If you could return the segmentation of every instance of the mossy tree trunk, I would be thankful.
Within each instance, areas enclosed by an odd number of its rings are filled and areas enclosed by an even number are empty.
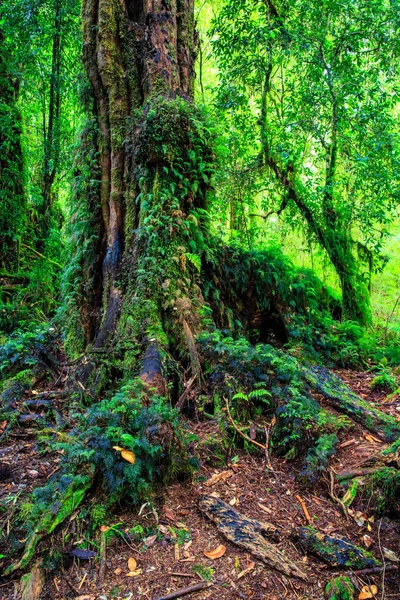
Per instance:
[[[18,105],[19,79],[11,58],[10,45],[0,28],[0,183],[0,270],[13,272],[18,270],[18,240],[22,233],[25,214],[25,202],[23,182],[24,169],[21,142],[21,118]]]
[[[96,351],[112,345],[122,351],[124,367],[131,372],[137,368],[137,356],[144,357],[141,376],[163,389],[164,383],[159,365],[164,351],[184,350],[196,362],[191,336],[198,328],[197,309],[202,305],[202,296],[196,281],[194,230],[199,230],[196,209],[204,207],[211,160],[205,130],[192,102],[194,64],[196,49],[193,0],[85,0],[83,4],[84,58],[94,97],[94,110],[98,125],[99,166],[101,177],[99,196],[102,217],[101,232],[103,247],[102,263],[96,274],[97,284],[102,290],[102,308],[97,314],[82,306],[82,326],[86,332],[95,332],[87,340]]]

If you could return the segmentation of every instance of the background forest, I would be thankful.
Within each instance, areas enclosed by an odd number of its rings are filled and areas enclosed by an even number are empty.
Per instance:
[[[230,460],[236,452],[266,452],[268,469],[270,454],[294,462],[297,480],[306,490],[322,481],[353,420],[385,444],[364,483],[352,477],[343,485],[352,498],[338,501],[346,517],[358,489],[369,490],[369,504],[379,514],[399,519],[399,454],[400,282],[400,153],[399,106],[400,6],[397,0],[198,0],[126,0],[2,0],[0,14],[0,443],[11,448],[12,437],[28,429],[39,456],[61,455],[54,473],[22,493],[16,509],[11,494],[1,495],[0,518],[9,528],[0,538],[5,577],[31,569],[33,558],[41,555],[40,569],[62,564],[62,553],[43,551],[42,541],[81,506],[86,530],[84,548],[115,507],[153,505],[161,484],[192,476],[203,459],[192,447],[200,444],[188,422],[215,422],[218,433],[202,445]],[[348,369],[367,377],[369,391],[357,397],[334,372],[349,382]],[[0,482],[10,480],[13,462],[0,460]],[[386,400],[384,408],[364,399],[370,390]],[[108,543],[102,531],[102,552]]]

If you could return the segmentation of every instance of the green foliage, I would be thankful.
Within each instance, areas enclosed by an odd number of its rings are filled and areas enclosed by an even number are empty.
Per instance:
[[[376,389],[391,392],[393,392],[399,387],[396,375],[394,374],[392,370],[388,365],[387,360],[381,362],[373,368],[376,374],[371,383],[371,389],[376,390]]]
[[[103,491],[107,498],[107,507],[123,499],[136,503],[144,499],[148,500],[156,486],[179,474],[189,473],[192,465],[185,452],[185,438],[179,423],[177,412],[168,405],[163,397],[154,395],[149,402],[137,381],[126,385],[112,397],[101,401],[88,409],[87,413],[77,413],[75,417],[76,425],[64,440],[48,440],[52,448],[63,452],[63,464],[73,472],[79,472],[86,465],[92,465],[100,478]],[[114,447],[120,447],[133,453],[135,457],[134,465],[126,461]]]
[[[315,466],[315,476],[323,470],[322,464],[326,463],[334,448],[337,438],[333,433],[348,425],[347,419],[339,419],[327,413],[307,391],[303,381],[301,364],[293,357],[267,344],[252,345],[249,341],[242,337],[236,339],[217,330],[209,334],[203,334],[199,339],[202,351],[207,360],[207,369],[208,379],[214,391],[214,397],[229,397],[232,408],[232,415],[239,423],[244,424],[250,420],[254,422],[265,417],[275,412],[277,420],[272,432],[271,445],[277,453],[285,453],[289,459],[303,454],[317,442],[315,449],[310,452],[308,475]]]
[[[304,480],[311,484],[315,484],[321,476],[327,469],[330,457],[334,454],[339,440],[335,434],[322,434],[317,440],[314,446],[308,451],[304,466],[299,476],[301,480]]]
[[[366,493],[370,495],[370,500],[376,508],[378,517],[386,515],[398,518],[400,514],[400,474],[398,469],[387,467],[376,471],[368,477],[366,484]]]
[[[29,330],[15,330],[0,347],[0,380],[11,376],[18,373],[18,378],[23,380],[24,374],[23,368],[31,368],[37,364],[39,360],[40,351],[47,345],[49,345],[50,341],[54,335],[54,328],[47,324],[45,325],[37,326]]]

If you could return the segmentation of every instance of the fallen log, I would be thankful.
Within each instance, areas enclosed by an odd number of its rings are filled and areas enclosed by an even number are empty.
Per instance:
[[[199,502],[199,508],[203,512],[213,521],[226,538],[239,546],[244,548],[267,565],[280,572],[288,576],[294,576],[304,580],[307,578],[306,574],[280,550],[273,544],[268,541],[265,536],[270,535],[276,535],[276,527],[269,523],[262,522],[246,517],[221,500],[212,496],[203,496]]]
[[[310,526],[302,527],[293,535],[298,540],[305,551],[316,555],[327,564],[336,567],[344,567],[348,569],[361,569],[381,566],[381,562],[376,559],[371,553],[364,549],[351,543],[347,538],[337,536],[335,537],[327,535]]]
[[[383,440],[387,442],[392,442],[397,440],[400,436],[400,422],[393,417],[377,409],[370,403],[356,395],[338,376],[323,367],[302,368],[303,376],[305,380],[312,389],[321,394],[337,409],[347,415],[370,431],[376,434]]]

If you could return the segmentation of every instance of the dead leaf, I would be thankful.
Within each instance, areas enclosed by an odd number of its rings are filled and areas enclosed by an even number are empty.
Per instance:
[[[264,511],[270,514],[274,513],[273,512],[271,509],[261,503],[258,503],[258,506]]]
[[[5,420],[1,422],[0,427],[0,434],[1,436],[4,432],[7,424],[7,421]]]
[[[376,585],[366,586],[368,585],[364,586],[363,586],[359,595],[359,600],[365,600],[373,598],[378,594],[378,589]]]
[[[237,504],[237,500],[236,497],[234,497],[229,501],[229,505],[231,506],[235,506]]]
[[[252,421],[250,428],[249,435],[252,440],[255,440],[257,432],[256,431],[256,427],[254,423]]]
[[[174,555],[175,561],[179,561],[180,559],[180,551],[178,543],[175,543],[174,546]]]
[[[367,549],[370,548],[373,542],[373,541],[369,535],[365,534],[364,536],[363,534],[362,540]]]
[[[211,551],[204,551],[204,555],[212,560],[218,559],[224,555],[226,551],[226,547],[223,545],[219,545],[218,547]]]
[[[357,440],[354,438],[351,439],[344,442],[339,445],[340,448],[344,448],[349,446],[355,444]]]
[[[381,440],[370,434],[365,432],[363,432],[364,437],[370,442],[373,443],[378,443],[382,444],[383,443],[382,440]]]
[[[255,563],[253,562],[251,562],[248,567],[239,573],[237,579],[240,579],[246,575],[254,569],[255,565]]]
[[[150,546],[154,545],[154,544],[157,539],[157,535],[152,535],[154,536],[150,536],[144,539],[144,542],[147,547],[152,547]]]
[[[101,526],[100,527],[100,531],[104,533],[105,532],[106,532],[111,528],[108,526],[103,525]]]
[[[141,568],[134,571],[132,571],[126,574],[127,577],[137,577],[142,573],[142,569]]]
[[[114,449],[120,452],[122,458],[128,462],[132,464],[136,464],[135,463],[136,458],[135,455],[132,451],[124,449],[118,446],[113,446],[113,450]]]
[[[169,508],[166,506],[164,506],[164,513],[167,519],[172,520],[170,521],[175,521],[176,519],[174,512]]]
[[[135,571],[137,566],[137,562],[134,557],[130,557],[128,560],[128,568],[130,572]]]
[[[205,486],[208,487],[217,483],[221,481],[225,481],[234,475],[234,472],[231,470],[227,470],[219,473],[214,474],[209,480],[204,483]]]
[[[165,535],[168,534],[169,531],[167,527],[161,524],[159,524],[158,527],[159,531],[163,534]]]
[[[121,453],[122,458],[128,462],[132,464],[134,464],[136,459],[135,455],[132,451],[126,450],[122,450]]]
[[[392,562],[400,562],[400,558],[391,550],[388,549],[384,547],[382,548],[384,557]]]
[[[118,576],[122,574],[123,571],[122,568],[119,567],[114,570],[114,574]]]

